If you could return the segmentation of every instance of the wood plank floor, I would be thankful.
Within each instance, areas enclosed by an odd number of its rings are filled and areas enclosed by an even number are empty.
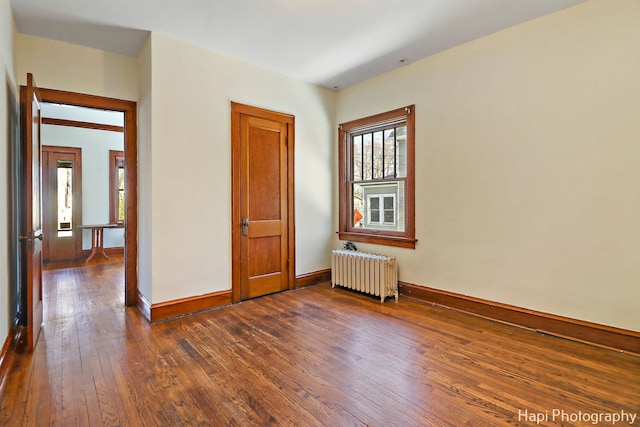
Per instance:
[[[376,299],[323,285],[277,294],[192,316],[151,325],[133,308],[123,308],[123,274],[121,262],[45,271],[45,318],[43,332],[34,354],[16,357],[0,390],[0,426],[406,426],[595,425],[589,422],[570,420],[578,414],[609,413],[637,415],[633,425],[640,425],[640,358],[538,334],[405,299],[380,304]],[[527,417],[548,412],[547,419],[538,424]],[[566,419],[552,419],[554,409],[566,413]]]

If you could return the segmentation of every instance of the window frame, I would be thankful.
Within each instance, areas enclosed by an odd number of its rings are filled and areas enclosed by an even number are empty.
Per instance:
[[[415,235],[415,105],[410,105],[382,113],[343,123],[338,126],[339,182],[339,228],[338,235],[340,240],[346,240],[415,249],[416,241]],[[406,126],[406,173],[404,194],[405,212],[405,230],[401,232],[357,228],[353,226],[352,214],[353,210],[352,204],[353,196],[352,181],[353,171],[352,146],[351,141],[352,135],[361,133],[368,129],[374,129],[389,124],[403,122]]]
[[[109,196],[109,222],[113,224],[123,224],[124,220],[119,220],[119,193],[121,189],[118,186],[118,173],[119,165],[121,163],[123,170],[125,166],[124,151],[114,150],[109,150],[109,181],[110,185]],[[126,189],[126,183],[123,190],[124,192]],[[126,202],[126,194],[125,196],[125,204]]]

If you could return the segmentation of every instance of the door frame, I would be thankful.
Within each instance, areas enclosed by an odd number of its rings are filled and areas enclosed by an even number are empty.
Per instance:
[[[241,301],[241,227],[241,208],[240,204],[241,196],[240,186],[241,172],[240,164],[241,158],[241,145],[240,140],[241,116],[246,115],[286,123],[289,138],[287,146],[287,209],[288,255],[290,263],[288,271],[288,289],[295,289],[295,224],[294,159],[295,136],[294,116],[234,102],[231,102],[231,127],[232,161],[231,167],[232,173],[232,216],[231,220],[232,228],[232,302],[236,303]]]
[[[137,102],[51,89],[39,88],[40,94],[43,102],[55,103],[123,112],[124,118],[125,183],[126,205],[124,266],[125,272],[125,306],[136,306],[138,297],[138,277],[137,273],[138,259],[138,232],[137,157]]]

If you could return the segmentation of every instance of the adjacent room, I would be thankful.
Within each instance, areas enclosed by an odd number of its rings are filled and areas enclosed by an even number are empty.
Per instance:
[[[487,0],[203,1],[177,4],[167,0],[94,4],[73,0],[57,4],[26,0],[0,0],[0,62],[6,81],[0,88],[0,165],[0,243],[0,338],[0,425],[341,425],[640,425],[640,125],[640,1],[634,0]]]

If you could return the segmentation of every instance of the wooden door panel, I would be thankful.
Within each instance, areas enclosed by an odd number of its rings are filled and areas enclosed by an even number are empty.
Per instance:
[[[244,190],[241,205],[249,221],[249,231],[242,241],[243,251],[242,265],[243,277],[243,296],[249,298],[287,289],[286,273],[288,252],[286,234],[286,200],[283,196],[283,184],[286,191],[286,168],[283,168],[283,151],[286,166],[286,147],[287,129],[280,122],[245,115],[241,120],[241,146],[246,163],[246,168],[243,172],[242,186]]]
[[[253,239],[262,237],[277,236],[281,235],[282,231],[282,221],[278,220],[272,221],[252,221],[249,230],[249,237]]]
[[[247,299],[265,295],[285,290],[282,289],[283,273],[278,273],[268,274],[250,278],[243,299]]]
[[[25,199],[23,210],[25,217],[24,228],[21,232],[22,252],[25,265],[22,283],[26,290],[27,332],[27,351],[33,351],[39,335],[43,318],[42,283],[42,241],[44,237],[42,229],[41,162],[41,141],[40,137],[41,117],[40,110],[41,98],[32,75],[27,74],[27,86],[21,88],[22,125],[24,166],[22,171],[23,181],[23,192]]]
[[[270,274],[282,271],[280,251],[282,245],[280,236],[273,236],[250,239],[248,246],[248,266],[250,278],[266,274]]]
[[[282,130],[278,123],[270,122],[252,117],[247,117],[244,124],[248,134],[246,147],[248,159],[247,184],[249,217],[250,221],[267,220],[282,220],[281,197],[281,172]]]

